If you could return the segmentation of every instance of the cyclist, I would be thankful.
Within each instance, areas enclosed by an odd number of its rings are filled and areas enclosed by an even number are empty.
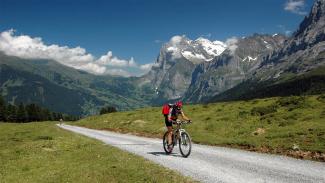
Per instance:
[[[190,121],[190,119],[186,116],[185,115],[182,109],[183,104],[181,103],[183,102],[179,101],[174,104],[169,104],[170,108],[169,110],[169,114],[165,116],[165,120],[166,126],[168,130],[168,136],[167,140],[168,144],[168,150],[171,151],[173,147],[172,144],[172,136],[173,130],[172,123],[181,117],[183,120],[187,120]]]

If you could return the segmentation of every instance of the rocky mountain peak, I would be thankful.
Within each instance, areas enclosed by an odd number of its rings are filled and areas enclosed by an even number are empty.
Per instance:
[[[316,0],[308,16],[306,16],[299,26],[298,30],[294,33],[292,37],[288,39],[282,49],[279,50],[268,57],[262,64],[267,66],[280,63],[285,60],[293,62],[299,60],[303,60],[309,57],[312,58],[316,56],[321,52],[325,50],[325,44],[324,46],[325,36],[325,0]],[[308,69],[305,66],[303,70]]]
[[[180,59],[186,60],[191,62],[194,64],[198,64],[203,62],[210,61],[215,57],[220,55],[226,48],[226,44],[220,41],[211,41],[205,38],[200,37],[195,40],[191,40],[185,36],[173,36],[169,42],[165,43],[162,47],[159,57],[163,57],[163,59],[159,58],[158,57],[158,61],[167,60],[165,61],[174,62]]]
[[[308,16],[306,16],[300,25],[298,30],[294,33],[294,37],[304,36],[305,35],[309,33],[307,32],[314,32],[311,30],[315,29],[320,31],[320,33],[324,33],[324,29],[323,30],[319,30],[321,28],[323,27],[324,28],[325,22],[325,0],[317,0],[314,4]]]

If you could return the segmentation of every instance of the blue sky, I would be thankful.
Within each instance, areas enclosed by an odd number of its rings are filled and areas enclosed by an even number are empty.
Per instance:
[[[239,37],[246,36],[256,33],[282,33],[295,30],[304,17],[305,12],[309,12],[313,0],[305,0],[232,0],[118,0],[114,1],[84,0],[0,0],[0,32],[12,29],[16,30],[15,35],[23,34],[32,37],[41,37],[44,43],[72,47],[80,46],[96,57],[106,54],[110,50],[116,56],[122,59],[129,59],[133,57],[138,64],[152,63],[156,58],[161,45],[175,35],[186,35],[191,39],[195,39],[200,36],[204,36],[210,39],[224,41],[228,38],[235,36]],[[294,7],[288,8],[288,3],[292,2]],[[295,2],[301,3],[297,8]]]

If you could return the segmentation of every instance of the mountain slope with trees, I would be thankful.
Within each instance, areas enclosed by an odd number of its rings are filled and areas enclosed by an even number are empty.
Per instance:
[[[123,110],[146,106],[149,100],[150,92],[153,93],[153,90],[148,90],[144,85],[142,88],[136,87],[136,78],[125,78],[109,76],[97,76],[62,65],[52,60],[37,60],[23,59],[16,57],[6,55],[0,52],[0,93],[4,96],[5,100],[12,104],[27,103],[35,103],[51,110],[74,115],[82,115],[97,114],[100,108],[107,105],[110,105]]]
[[[49,110],[45,108],[43,108],[35,104],[27,104],[19,103],[19,105],[6,104],[6,103],[2,97],[1,95],[0,98],[0,122],[5,122],[24,123],[28,122],[47,121],[60,121],[58,120],[74,121],[79,119],[79,117],[60,113],[56,112],[52,112]]]

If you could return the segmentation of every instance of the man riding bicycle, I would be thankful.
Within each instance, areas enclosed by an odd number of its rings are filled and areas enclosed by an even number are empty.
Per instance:
[[[173,122],[174,122],[181,117],[183,120],[187,120],[189,121],[191,120],[187,117],[185,115],[182,109],[183,104],[181,103],[183,102],[179,101],[174,104],[169,104],[169,108],[170,107],[168,115],[165,115],[165,123],[168,130],[168,150],[170,151],[172,147],[173,149],[172,142],[172,138],[173,128],[172,126]]]

